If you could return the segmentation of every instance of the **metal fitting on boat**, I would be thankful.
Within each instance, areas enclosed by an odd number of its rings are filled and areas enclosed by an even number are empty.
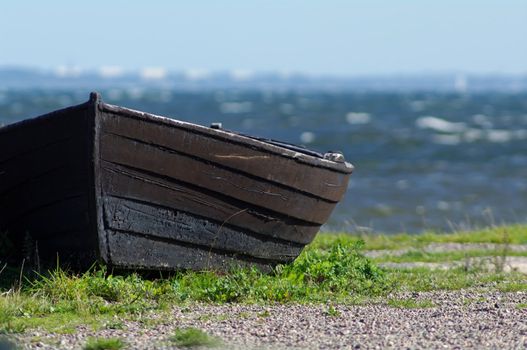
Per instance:
[[[338,151],[329,151],[324,154],[324,159],[332,161],[339,163],[343,163],[345,162],[345,158],[342,152]]]
[[[220,122],[215,122],[210,124],[210,128],[215,129],[222,129],[222,123]]]

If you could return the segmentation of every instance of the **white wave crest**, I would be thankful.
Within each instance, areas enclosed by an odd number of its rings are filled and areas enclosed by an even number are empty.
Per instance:
[[[513,139],[513,135],[512,132],[505,130],[489,130],[488,135],[487,133],[487,138],[490,142],[499,143],[503,143],[511,141]]]
[[[361,112],[350,112],[346,114],[346,119],[349,124],[366,124],[370,122],[371,118],[370,114],[369,113]]]
[[[439,118],[432,116],[425,116],[417,119],[416,122],[417,127],[424,129],[432,129],[440,132],[451,133],[458,133],[462,132],[466,130],[466,124],[459,122],[452,122]]]
[[[305,144],[307,144],[311,143],[315,140],[316,136],[313,132],[305,131],[307,132],[303,132],[300,136],[300,141]]]

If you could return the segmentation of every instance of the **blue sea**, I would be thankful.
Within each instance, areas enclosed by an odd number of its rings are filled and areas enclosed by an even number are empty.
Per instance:
[[[301,144],[317,151],[340,150],[355,167],[346,196],[323,229],[334,230],[392,233],[431,230],[447,231],[506,223],[527,223],[527,92],[390,92],[372,91],[368,92],[299,90],[275,89],[215,89],[181,91],[168,88],[109,88],[101,91],[106,102],[204,125],[221,121],[224,128],[258,136]],[[2,88],[0,92],[0,124],[7,124],[86,101],[89,89],[56,89]]]

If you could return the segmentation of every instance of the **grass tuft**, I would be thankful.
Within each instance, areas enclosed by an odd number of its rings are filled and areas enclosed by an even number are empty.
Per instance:
[[[242,302],[323,302],[329,298],[341,300],[348,298],[351,294],[360,295],[380,295],[386,292],[389,288],[383,271],[361,254],[360,250],[362,246],[360,242],[342,244],[338,243],[327,250],[308,248],[291,264],[278,266],[272,274],[264,274],[255,269],[237,269],[226,275],[219,275],[213,272],[187,273],[178,275],[173,281],[174,287],[182,300],[188,299],[196,301],[221,303]]]
[[[324,312],[326,316],[335,317],[339,317],[341,315],[340,311],[337,310],[334,306],[330,304],[328,307]]]
[[[117,338],[89,338],[85,345],[83,349],[86,350],[117,350],[121,349],[125,347],[125,343],[121,339]]]
[[[506,226],[496,226],[470,231],[461,231],[450,233],[426,232],[419,234],[408,234],[404,233],[391,235],[375,234],[360,234],[356,235],[352,234],[342,233],[318,234],[312,245],[318,249],[327,249],[338,242],[346,242],[347,243],[362,240],[367,250],[392,250],[408,248],[421,248],[431,243],[484,243],[507,244],[527,244],[527,225],[508,225]]]
[[[221,345],[221,341],[217,338],[209,335],[201,330],[194,328],[187,328],[183,329],[176,329],[173,336],[172,335],[169,339],[175,346],[180,347],[215,347]]]

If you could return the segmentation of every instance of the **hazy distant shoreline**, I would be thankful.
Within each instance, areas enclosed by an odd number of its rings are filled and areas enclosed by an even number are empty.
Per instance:
[[[173,71],[162,68],[148,68],[133,70],[126,70],[119,67],[102,67],[92,70],[64,66],[53,69],[42,69],[23,67],[0,66],[0,89],[11,88],[21,89],[30,88],[60,89],[65,88],[116,88],[139,87],[150,88],[155,87],[182,90],[238,89],[307,90],[354,91],[394,91],[399,92],[412,91],[459,92],[527,92],[527,74],[493,74],[437,73],[348,76],[330,76],[280,72],[254,72],[241,70],[221,71],[183,70]]]

